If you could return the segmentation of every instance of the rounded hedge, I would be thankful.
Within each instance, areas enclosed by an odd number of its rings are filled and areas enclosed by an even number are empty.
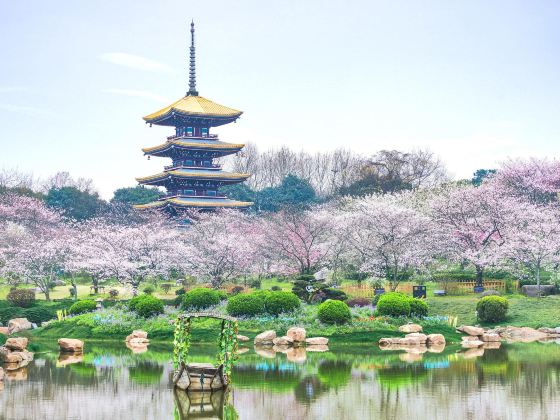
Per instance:
[[[318,317],[321,322],[327,324],[343,324],[349,322],[351,319],[351,315],[350,310],[347,304],[341,301],[337,300],[327,300],[320,304],[318,310]]]
[[[35,302],[36,297],[35,296],[35,289],[24,289],[12,288],[6,296],[6,300],[14,306],[25,308],[31,307]]]
[[[161,314],[164,312],[164,306],[162,301],[150,295],[143,295],[141,299],[135,304],[135,311],[140,317],[147,318]]]
[[[266,312],[272,315],[278,315],[285,312],[292,312],[300,307],[300,301],[298,297],[291,292],[277,291],[268,294],[265,298],[265,308]]]
[[[503,297],[499,296],[486,296],[479,300],[476,307],[478,318],[483,321],[488,322],[500,322],[505,320],[509,304],[507,299]]]
[[[42,306],[35,306],[37,307],[32,307],[25,310],[25,317],[31,322],[39,325],[43,322],[49,321],[52,319],[56,318],[56,312],[54,309]]]
[[[7,324],[11,319],[25,317],[25,311],[23,308],[17,307],[8,307],[0,309],[0,322],[3,324]]]
[[[411,306],[410,304],[411,298],[401,293],[395,292],[391,292],[382,294],[378,301],[377,306],[377,314],[382,315],[395,317],[404,316],[409,316],[411,312]]]
[[[260,295],[256,293],[252,293],[250,294],[241,294],[231,297],[228,301],[226,309],[229,314],[233,316],[253,316],[263,314],[265,311],[265,299]]]
[[[182,309],[193,309],[197,310],[204,309],[219,304],[221,300],[221,294],[217,291],[212,289],[206,288],[195,288],[184,294],[183,296],[181,305]]]
[[[96,308],[96,302],[92,300],[82,300],[75,303],[70,307],[69,312],[71,314],[76,315],[88,312],[94,311]]]
[[[426,317],[428,314],[428,305],[424,300],[416,298],[412,298],[409,302],[410,306],[410,312],[411,316],[422,317]]]

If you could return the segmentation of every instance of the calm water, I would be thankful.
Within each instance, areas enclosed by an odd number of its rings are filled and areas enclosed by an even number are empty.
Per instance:
[[[486,419],[511,419],[540,420],[560,418],[560,343],[503,345],[499,350],[477,350],[466,352],[456,347],[449,347],[442,353],[409,354],[402,352],[382,352],[373,345],[345,346],[332,346],[327,353],[307,353],[303,350],[286,354],[248,349],[241,355],[233,375],[234,384],[227,393],[193,401],[180,394],[176,397],[169,383],[171,347],[151,345],[147,352],[135,354],[122,343],[86,343],[86,352],[83,357],[60,358],[50,343],[39,345],[33,364],[18,371],[9,372],[0,395],[0,419],[151,419],[200,418],[281,419]],[[197,361],[213,361],[212,347],[192,349]]]

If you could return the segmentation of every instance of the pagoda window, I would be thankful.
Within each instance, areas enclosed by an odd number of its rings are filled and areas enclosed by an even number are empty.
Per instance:
[[[194,166],[194,161],[192,160],[185,160],[185,166]]]
[[[217,195],[217,191],[215,190],[207,190],[207,196],[210,196],[215,197]]]
[[[195,195],[195,191],[192,189],[185,189],[184,192],[185,195]]]
[[[208,128],[202,128],[201,131],[201,136],[203,137],[207,137],[208,135]]]
[[[211,165],[211,161],[206,160],[203,162],[203,166],[208,167],[212,166]]]
[[[193,131],[194,133],[193,127],[187,127],[186,130],[186,135],[192,137],[193,135]]]

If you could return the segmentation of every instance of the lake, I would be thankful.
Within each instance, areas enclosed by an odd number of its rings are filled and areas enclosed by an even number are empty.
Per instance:
[[[373,345],[332,345],[328,352],[307,352],[301,349],[284,354],[267,350],[243,349],[233,373],[233,384],[227,392],[189,398],[183,393],[174,393],[170,382],[172,346],[153,344],[145,352],[135,353],[122,343],[106,342],[86,342],[86,351],[83,356],[59,356],[55,341],[33,345],[36,359],[25,368],[8,373],[0,393],[1,419],[185,419],[189,418],[268,419],[504,419],[544,420],[560,418],[560,343],[504,344],[498,349],[475,349],[466,351],[457,346],[448,346],[443,352],[418,354],[399,351],[386,352]],[[214,362],[213,345],[193,346],[191,353],[193,361]]]

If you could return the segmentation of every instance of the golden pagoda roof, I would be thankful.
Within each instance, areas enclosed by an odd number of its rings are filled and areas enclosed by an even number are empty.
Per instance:
[[[254,204],[253,202],[245,202],[228,199],[209,199],[205,197],[196,197],[188,198],[182,197],[180,198],[176,197],[161,200],[141,205],[134,205],[134,208],[139,209],[151,209],[160,208],[169,205],[173,205],[181,207],[218,208],[231,208],[248,207]]]
[[[218,150],[223,149],[240,149],[244,147],[244,144],[238,144],[228,143],[216,140],[208,141],[185,140],[181,139],[174,139],[162,144],[156,146],[144,148],[141,150],[145,153],[148,153],[160,151],[166,149],[172,145],[185,148],[210,149],[214,149]]]
[[[187,95],[168,106],[154,113],[148,115],[143,118],[146,122],[151,122],[163,119],[171,113],[177,113],[189,116],[198,116],[202,117],[206,116],[213,117],[236,118],[240,116],[243,112],[238,110],[221,105],[214,102],[201,96]]]

